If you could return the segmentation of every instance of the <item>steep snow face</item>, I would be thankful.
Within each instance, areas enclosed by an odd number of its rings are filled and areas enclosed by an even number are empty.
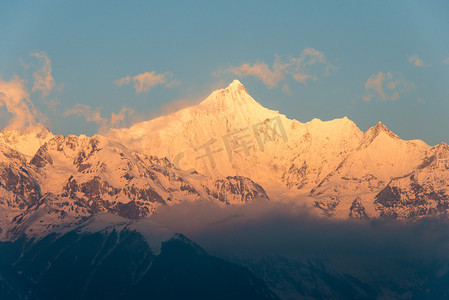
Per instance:
[[[282,169],[282,177],[283,181],[287,187],[295,189],[301,189],[307,193],[332,171],[335,170],[343,159],[351,152],[358,147],[363,134],[353,122],[346,117],[325,122],[316,119],[302,125],[292,126],[289,132],[289,141],[287,145],[279,150],[277,165]]]
[[[392,179],[385,188],[380,191],[375,197],[374,203],[381,216],[403,219],[410,218],[414,218],[427,215],[435,215],[449,212],[449,145],[442,143],[431,148],[425,153],[425,157],[413,172],[401,177],[397,177]]]
[[[428,148],[426,144],[416,141],[403,141],[379,122],[376,126],[369,129],[364,135],[359,147],[345,158],[336,170],[332,172],[315,188],[310,193],[315,199],[315,205],[329,215],[334,215],[344,218],[357,213],[352,210],[363,210],[369,217],[377,217],[379,213],[374,204],[374,196],[394,178],[402,177],[413,172],[422,161]]]
[[[12,148],[18,151],[23,154],[29,158],[31,158],[39,148],[41,146],[46,142],[52,138],[53,138],[53,134],[46,128],[40,124],[36,124],[31,126],[18,130],[13,129],[0,132],[0,142],[6,144]]]
[[[177,166],[186,170],[195,170],[207,176],[217,177],[224,176],[242,176],[249,177],[268,189],[270,198],[276,195],[272,191],[280,186],[292,190],[295,195],[299,193],[307,194],[309,190],[321,181],[331,170],[335,169],[344,157],[358,146],[363,134],[352,121],[346,118],[325,122],[315,119],[305,124],[289,119],[275,111],[264,108],[251,97],[245,88],[239,81],[235,80],[227,88],[215,91],[199,105],[183,109],[173,114],[137,124],[128,129],[114,129],[108,135],[133,149],[152,155],[166,156]]]
[[[112,130],[110,135],[129,147],[149,155],[163,156],[174,162],[185,169],[192,168],[206,175],[223,176],[232,176],[237,174],[232,168],[233,153],[227,149],[239,145],[244,156],[249,156],[257,142],[254,137],[254,127],[260,123],[280,115],[276,112],[266,109],[252,99],[240,82],[234,81],[228,88],[215,91],[205,100],[196,106],[183,109],[173,114],[137,124],[128,129]]]

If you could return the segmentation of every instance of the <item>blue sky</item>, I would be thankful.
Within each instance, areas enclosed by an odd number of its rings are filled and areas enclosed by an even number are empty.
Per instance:
[[[21,87],[30,95],[22,100],[33,107],[29,113],[38,121],[45,121],[54,133],[92,134],[108,126],[129,126],[135,121],[149,119],[181,106],[197,102],[214,90],[225,86],[235,78],[241,81],[253,97],[263,105],[303,122],[316,118],[324,120],[349,116],[363,131],[381,121],[401,137],[407,139],[420,138],[431,145],[449,140],[449,1],[410,1],[131,1],[3,1],[0,10],[0,78],[4,91],[10,82],[22,82]],[[1,126],[7,126],[23,106],[3,100],[0,104]]]

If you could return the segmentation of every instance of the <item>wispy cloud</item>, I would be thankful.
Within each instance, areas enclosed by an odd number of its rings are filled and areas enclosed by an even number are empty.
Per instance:
[[[156,74],[155,71],[151,71],[153,72],[147,72],[134,76],[133,79],[135,86],[136,93],[148,92],[151,88],[157,85],[163,84],[167,81],[166,76],[167,78],[167,73],[161,74]]]
[[[105,124],[106,120],[102,118],[99,108],[95,109],[92,109],[92,107],[88,105],[77,103],[73,108],[66,110],[63,114],[63,116],[69,116],[74,115],[79,116],[85,118],[87,122],[93,122],[97,124],[98,125],[102,126]]]
[[[288,85],[289,84],[284,84],[282,88],[282,91],[286,94],[290,96],[292,95],[292,94]]]
[[[51,61],[45,53],[46,52],[40,51],[42,52],[32,53],[31,55],[37,58],[42,64],[42,65],[38,70],[33,73],[34,81],[34,85],[31,91],[40,91],[43,96],[47,96],[55,86],[55,81],[52,75],[52,70]]]
[[[126,85],[129,84],[131,79],[129,75],[126,76],[120,79],[114,81],[114,83],[118,86]]]
[[[237,67],[230,67],[228,71],[238,76],[242,76],[244,77],[248,76],[252,76],[257,78],[263,82],[267,87],[272,88],[278,86],[279,82],[285,79],[284,70],[285,66],[280,64],[277,57],[271,69],[266,63],[262,62],[253,64],[245,63]]]
[[[169,72],[158,74],[154,71],[146,72],[136,75],[132,77],[128,75],[113,82],[118,86],[128,85],[132,80],[136,93],[146,93],[151,90],[155,86],[160,85],[164,85],[167,87],[173,87],[178,86],[182,83],[176,79],[172,79],[173,74]]]
[[[59,106],[61,102],[60,101],[58,98],[54,98],[52,99],[48,99],[50,100],[44,99],[42,100],[45,105],[47,105],[47,106],[52,112],[56,113],[56,109],[58,105]]]
[[[109,121],[109,123],[111,127],[125,127],[127,126],[126,122],[126,118],[134,114],[136,112],[132,109],[127,107],[122,107],[122,108],[117,114],[113,113],[111,113],[110,123]]]
[[[260,80],[269,88],[273,88],[278,86],[280,82],[285,81],[288,75],[296,81],[305,84],[309,81],[318,79],[318,74],[322,73],[322,76],[327,76],[330,70],[335,69],[325,58],[324,53],[312,48],[308,48],[303,50],[298,57],[291,57],[284,62],[277,54],[273,64],[271,67],[264,62],[246,63],[236,67],[232,66],[225,70],[225,72],[229,72],[235,75],[245,77],[249,76],[254,77]],[[321,65],[323,70],[317,70],[311,67]],[[218,72],[217,75],[224,72]]]
[[[420,67],[424,67],[428,66],[425,62],[421,60],[417,54],[415,54],[410,57],[409,58],[409,62],[415,66]]]
[[[35,108],[31,100],[27,91],[23,80],[16,76],[11,81],[5,81],[0,78],[0,107],[5,107],[8,112],[12,115],[7,126],[8,129],[19,129],[27,126],[32,125],[36,122],[36,118],[40,115],[39,111]]]
[[[366,82],[365,85],[366,94],[362,96],[362,99],[367,102],[373,100],[371,99],[376,99],[384,101],[394,101],[399,99],[400,95],[410,90],[413,86],[413,84],[401,78],[399,74],[394,75],[390,72],[380,72],[377,74],[372,74]]]
[[[367,90],[371,89],[375,91],[383,100],[387,100],[385,94],[383,90],[383,83],[385,79],[385,76],[383,72],[379,72],[377,75],[373,74],[370,77],[365,84],[365,89]],[[391,77],[391,73],[387,73],[390,77]]]
[[[417,100],[418,103],[425,104],[426,102],[426,100],[420,97],[418,97]]]
[[[449,57],[444,60],[443,59],[443,63],[448,64],[449,64]]]
[[[67,110],[63,113],[63,116],[76,116],[84,118],[88,122],[96,123],[98,127],[100,132],[105,131],[110,128],[115,127],[127,127],[126,120],[127,118],[134,114],[135,111],[132,108],[124,107],[117,113],[112,112],[110,118],[104,117],[101,114],[101,108],[93,108],[88,105],[77,103],[74,107]]]

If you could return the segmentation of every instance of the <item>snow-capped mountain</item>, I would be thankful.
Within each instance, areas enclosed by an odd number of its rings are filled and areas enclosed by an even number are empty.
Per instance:
[[[401,177],[412,172],[423,160],[428,146],[421,141],[403,141],[380,122],[365,133],[357,149],[350,153],[335,170],[330,173],[311,191],[311,195],[315,200],[315,205],[323,210],[328,215],[346,216],[350,214],[364,218],[368,216],[378,216],[379,212],[374,204],[376,194],[394,178]]]
[[[329,121],[314,120],[304,123],[290,119],[278,112],[263,107],[252,98],[241,83],[235,79],[227,88],[216,91],[198,105],[186,108],[172,114],[136,124],[127,129],[113,129],[107,136],[147,155],[163,155],[183,170],[195,170],[206,176],[245,176],[260,184],[267,192],[268,196],[275,201],[289,200],[304,203],[319,210],[329,216],[367,218],[385,216],[385,209],[377,199],[377,195],[393,181],[421,170],[419,166],[425,163],[430,147],[421,140],[403,141],[380,122],[366,132],[362,132],[353,122],[346,117]],[[442,182],[447,183],[449,173],[445,170],[439,170]],[[415,215],[398,213],[397,218],[405,218]],[[427,210],[428,213],[440,212],[444,210]]]
[[[223,205],[232,204],[240,204],[269,200],[263,188],[248,178],[237,176],[214,178],[206,177],[194,171],[184,171],[177,168],[165,158],[150,156],[130,150],[121,144],[99,135],[91,137],[81,136],[66,136],[58,135],[49,140],[40,147],[31,159],[6,145],[0,143],[0,154],[2,159],[0,165],[1,178],[0,187],[2,212],[0,237],[10,238],[16,230],[23,231],[24,225],[29,226],[29,219],[34,220],[36,215],[48,215],[39,225],[46,225],[47,229],[54,224],[72,221],[98,212],[107,212],[132,219],[138,219],[153,214],[160,206],[177,204],[186,201],[213,201]],[[30,228],[34,233],[40,230]]]
[[[236,79],[226,88],[214,92],[199,105],[183,109],[173,114],[136,124],[128,129],[112,129],[109,136],[134,149],[150,155],[163,155],[183,169],[193,169],[208,176],[232,176],[236,175],[249,177],[263,186],[266,190],[277,190],[279,186],[287,187],[281,196],[271,192],[270,197],[283,198],[287,195],[305,194],[338,166],[347,154],[359,146],[363,134],[352,121],[346,118],[325,122],[315,119],[307,123],[291,120],[278,112],[264,108],[251,97],[245,87]]]
[[[372,218],[410,219],[449,213],[449,145],[443,143],[432,147],[419,140],[404,141],[380,122],[364,133],[346,117],[329,121],[314,120],[304,123],[290,119],[280,113],[263,107],[251,97],[239,81],[232,82],[228,87],[214,92],[199,104],[153,120],[135,124],[127,129],[114,129],[104,135],[94,135],[93,137],[54,135],[40,124],[21,130],[0,131],[0,294],[14,299],[61,298],[72,286],[66,282],[77,281],[77,286],[84,287],[71,293],[77,299],[113,295],[118,299],[136,298],[150,294],[157,299],[180,298],[180,293],[190,293],[195,298],[278,299],[262,281],[253,276],[248,270],[209,256],[197,245],[185,237],[145,218],[158,212],[162,206],[169,207],[188,201],[211,201],[219,206],[237,205],[266,201],[288,201],[307,206],[314,212],[336,218],[372,219]],[[372,288],[355,277],[349,280],[345,274],[329,272],[314,264],[300,264],[288,269],[280,261],[282,274],[277,275],[278,270],[267,268],[265,263],[247,264],[280,294],[316,295],[314,282],[319,281],[325,287],[323,297],[336,297],[335,295],[368,295]],[[219,290],[198,287],[198,282],[209,283]],[[229,294],[228,284],[238,285],[242,289]],[[435,279],[438,288],[448,276]],[[348,289],[342,290],[338,286],[349,282]],[[69,278],[58,278],[63,269]],[[196,298],[198,289],[205,293]],[[215,277],[219,272],[224,278]]]
[[[31,203],[38,200],[41,196],[39,187],[33,175],[33,170],[27,167],[27,160],[26,156],[4,144],[0,143],[0,236],[5,233],[8,224],[13,217],[25,209]]]
[[[427,150],[424,159],[420,161],[420,164],[407,174],[393,178],[375,197],[375,204],[377,209],[381,215],[395,218],[400,217],[410,218],[441,213],[447,213],[449,210],[449,182],[448,178],[449,172],[449,145],[442,143]]]
[[[314,120],[304,123],[290,119],[276,111],[265,108],[253,99],[241,83],[235,79],[227,88],[215,91],[199,104],[153,120],[138,123],[129,128],[111,130],[103,136],[55,136],[39,124],[21,131],[5,131],[0,134],[1,168],[2,175],[0,188],[2,211],[9,223],[11,216],[25,213],[52,195],[52,203],[66,203],[64,210],[78,208],[88,213],[107,212],[134,219],[142,218],[154,213],[162,205],[173,205],[185,201],[216,201],[224,204],[243,204],[261,200],[284,201],[295,201],[326,215],[338,217],[373,218],[384,216],[403,218],[446,212],[446,189],[449,172],[441,162],[445,159],[444,144],[432,147],[419,140],[403,141],[380,122],[364,133],[347,117],[328,121]]]
[[[13,149],[18,151],[29,158],[31,158],[42,145],[53,137],[53,134],[47,128],[40,124],[35,124],[22,129],[10,129],[0,132],[0,143],[6,144]]]

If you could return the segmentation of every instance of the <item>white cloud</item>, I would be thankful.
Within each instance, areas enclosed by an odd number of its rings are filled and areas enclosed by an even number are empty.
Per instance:
[[[268,88],[278,87],[279,83],[285,80],[287,75],[290,75],[296,81],[305,84],[310,80],[318,80],[318,73],[323,73],[323,76],[327,76],[330,70],[334,68],[331,64],[327,62],[324,53],[312,48],[307,48],[302,51],[299,57],[291,57],[285,62],[278,56],[276,54],[274,63],[271,67],[264,62],[258,62],[253,64],[249,63],[244,63],[240,66],[227,68],[226,72],[234,73],[234,75],[245,77],[250,76],[260,79]],[[316,70],[317,65],[324,65],[324,71]]]
[[[409,58],[409,62],[414,65],[418,67],[425,67],[428,65],[422,61],[418,56],[418,55],[415,54]]]
[[[135,111],[133,109],[126,107],[122,107],[122,108],[117,114],[113,113],[111,113],[111,118],[109,123],[111,127],[117,127],[121,126],[125,127],[127,126],[126,122],[126,118],[134,114]]]
[[[309,78],[310,80],[311,76],[308,74],[301,73],[297,73],[292,75],[294,79],[298,82],[302,83],[306,83]],[[316,77],[315,78],[316,80]]]
[[[443,63],[448,64],[449,64],[449,57],[444,60],[443,59]]]
[[[367,92],[367,94],[362,96],[363,100],[368,102],[375,98],[379,100],[386,101],[394,101],[399,99],[400,95],[410,90],[413,86],[413,84],[401,78],[399,74],[394,75],[390,72],[380,72],[377,74],[372,74],[368,79],[365,84],[365,89]]]
[[[0,107],[5,107],[8,112],[12,115],[7,126],[8,129],[19,129],[34,124],[38,115],[41,114],[34,106],[29,97],[29,94],[25,88],[24,81],[16,76],[11,81],[3,81],[0,77]]]
[[[158,74],[154,71],[146,72],[136,75],[132,77],[128,75],[120,79],[113,81],[117,86],[128,85],[131,81],[134,83],[134,87],[137,93],[141,93],[145,92],[146,93],[151,90],[154,86],[160,85],[164,85],[164,83],[166,87],[174,87],[178,86],[183,83],[175,79],[169,81],[173,77],[172,73],[168,72]]]
[[[97,124],[100,132],[108,129],[112,127],[127,127],[126,120],[127,118],[134,114],[134,110],[128,107],[124,107],[117,113],[111,113],[110,119],[102,117],[101,113],[100,108],[95,108],[95,109],[88,105],[77,103],[73,108],[66,110],[63,114],[63,116],[70,116],[75,115],[84,118],[88,122],[92,122]]]
[[[252,76],[257,78],[261,80],[267,87],[272,88],[277,86],[281,80],[283,80],[285,77],[282,70],[274,64],[273,69],[263,62],[260,63],[251,64],[245,63],[238,67],[233,67],[229,69],[230,72],[238,76],[242,76],[244,77],[248,76]]]
[[[383,83],[385,79],[384,73],[383,72],[379,72],[376,76],[376,74],[372,74],[365,84],[365,89],[367,90],[371,89],[375,91],[382,99],[382,100],[386,100],[386,98],[385,94],[383,90]],[[391,75],[389,72],[388,75],[389,73],[391,77]],[[372,98],[371,96],[370,99]]]
[[[92,109],[92,107],[84,104],[77,103],[73,108],[66,110],[63,114],[63,116],[69,116],[74,115],[78,116],[83,117],[85,118],[87,122],[93,122],[97,124],[98,125],[103,126],[107,122],[106,119],[102,118],[100,113],[100,109],[99,108],[95,109]]]
[[[30,54],[35,57],[41,61],[42,65],[40,69],[33,73],[34,81],[34,85],[31,91],[40,91],[43,96],[47,96],[50,92],[55,86],[55,81],[52,75],[52,70],[51,61],[45,53],[41,51],[41,52],[34,53]]]

